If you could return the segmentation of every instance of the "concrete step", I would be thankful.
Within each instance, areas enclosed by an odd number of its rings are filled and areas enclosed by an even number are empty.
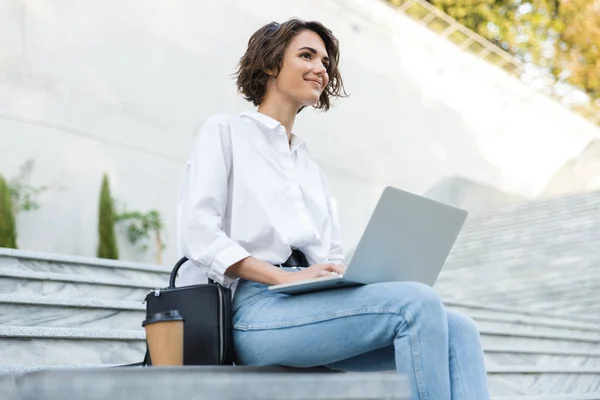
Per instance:
[[[116,364],[124,364],[142,361],[145,351],[145,335],[143,330],[104,330],[69,328],[25,327],[2,326],[0,330],[0,353],[3,357],[0,361],[3,367],[20,367],[44,365]]]
[[[560,394],[538,395],[534,395],[500,396],[492,396],[490,400],[600,400],[600,394],[596,393],[581,394],[573,393],[569,394]]]
[[[464,268],[452,270],[443,270],[435,286],[445,295],[453,298],[476,299],[481,303],[481,298],[492,300],[521,300],[527,302],[543,297],[547,300],[561,300],[565,299],[576,300],[580,298],[579,293],[592,294],[598,287],[597,281],[600,275],[595,269],[597,262],[587,259],[585,267],[558,266],[556,270],[539,275],[539,268],[532,267],[526,268],[520,264],[506,266],[506,268],[501,268],[495,265],[489,265],[476,268]],[[460,290],[466,286],[470,290]]]
[[[558,241],[553,241],[553,237],[545,243],[537,243],[533,242],[520,244],[510,243],[498,243],[496,239],[491,238],[485,242],[481,241],[481,246],[460,252],[458,250],[462,245],[457,242],[448,258],[445,268],[452,269],[467,267],[476,268],[483,266],[490,267],[491,265],[504,266],[516,265],[525,262],[528,266],[522,274],[529,273],[538,268],[549,259],[582,255],[593,255],[600,244],[600,237],[591,238],[581,242],[581,236],[577,235],[573,235],[569,237],[564,236]],[[579,236],[580,243],[576,241]]]
[[[585,299],[583,299],[577,302],[571,302],[561,307],[561,311],[566,313],[575,314],[588,314],[599,315],[600,307],[600,299],[597,294]],[[533,308],[545,311],[550,309],[550,305],[545,304],[540,301],[540,304]]]
[[[541,297],[539,300],[530,302],[514,301],[510,303],[511,306],[524,308],[524,306],[534,311],[540,311],[544,312],[547,311],[560,310],[562,313],[574,315],[587,315],[597,319],[598,317],[598,305],[597,300],[583,300],[577,305],[573,305],[569,307],[562,307],[564,306],[557,307],[557,304],[547,303]],[[560,304],[560,301],[556,302]]]
[[[178,368],[121,368],[45,371],[1,378],[0,384],[9,400],[16,399],[55,400],[71,399],[102,400],[106,399],[117,400],[144,399],[152,400],[165,399],[230,400],[236,399],[292,400],[319,399],[326,400],[391,399],[409,399],[409,387],[405,378],[393,372],[376,374],[368,373],[319,373],[261,372],[257,372],[255,368],[241,367],[224,368],[204,367],[180,367]]]
[[[558,210],[554,214],[545,213],[538,218],[529,210],[523,212],[519,211],[506,214],[501,214],[491,217],[485,217],[481,218],[475,217],[469,219],[461,233],[461,241],[462,247],[466,250],[479,248],[488,241],[495,240],[498,245],[504,244],[523,245],[532,243],[537,244],[544,244],[556,238],[555,230],[559,229],[562,235],[571,235],[580,237],[585,234],[592,238],[596,234],[597,222],[590,218],[597,213],[598,204],[592,205],[591,204],[579,209],[569,207],[566,215],[564,210]],[[557,216],[561,214],[565,221],[557,221]],[[568,220],[568,224],[564,223]],[[562,224],[556,222],[563,222]]]
[[[39,272],[58,273],[76,276],[82,276],[115,280],[122,280],[126,282],[136,282],[140,285],[152,287],[164,287],[168,282],[170,268],[160,266],[121,261],[53,254],[0,248],[0,270],[5,271],[9,270]]]
[[[141,302],[86,299],[73,299],[38,296],[8,295],[0,295],[0,325],[11,326],[31,326],[65,328],[73,328],[142,330],[141,325],[146,308]],[[484,343],[494,346],[541,346],[546,348],[550,346],[560,349],[574,351],[591,351],[600,350],[600,329],[596,324],[574,321],[567,321],[543,317],[532,317],[516,314],[488,313],[480,309],[471,309],[463,306],[461,310],[474,317],[478,324]]]
[[[501,304],[516,308],[523,308],[538,311],[547,312],[559,312],[566,315],[586,315],[594,319],[598,320],[595,308],[600,304],[600,298],[597,293],[600,289],[599,287],[586,291],[580,291],[580,298],[574,299],[569,299],[565,298],[559,293],[538,293],[535,298],[528,299],[521,297],[519,293],[513,293],[508,300],[506,295],[496,295],[480,296],[479,301],[485,304]],[[459,302],[462,299],[456,298]],[[550,301],[550,298],[556,299]]]
[[[459,310],[464,310],[468,313],[472,310],[477,310],[485,312],[496,312],[537,318],[541,317],[559,320],[564,320],[568,321],[586,323],[597,326],[600,325],[600,316],[591,316],[574,314],[570,314],[553,311],[545,311],[535,310],[528,308],[524,308],[505,306],[494,304],[477,303],[470,300],[458,300],[456,299],[443,297],[446,306]]]
[[[477,321],[481,321],[504,322],[508,324],[531,325],[535,326],[555,328],[592,332],[600,332],[600,324],[596,323],[581,322],[549,317],[528,315],[522,313],[518,311],[508,312],[489,310],[471,309],[464,307],[455,307],[453,306],[449,308],[465,313]]]
[[[33,327],[5,326],[0,328],[0,352],[3,356],[1,363],[3,367],[23,367],[39,365],[118,364],[136,362],[141,360],[144,350],[144,331],[140,329],[129,330],[51,327]],[[516,365],[542,365],[548,362],[560,361],[564,366],[597,366],[600,355],[600,341],[575,334],[553,334],[549,332],[538,335],[506,329],[484,327],[481,331],[486,358],[489,366]],[[138,320],[135,327],[140,326]]]
[[[31,326],[72,328],[77,327],[95,329],[114,329],[129,330],[142,329],[141,324],[145,314],[145,306],[140,302],[87,299],[75,299],[34,296],[10,295],[0,295],[0,325],[9,326]]]
[[[109,368],[118,367],[120,364],[85,364],[83,365],[44,365],[22,366],[0,366],[0,377],[4,376],[8,376],[21,375],[27,373],[39,371],[54,370],[66,370],[81,369],[104,368]]]
[[[552,313],[541,313],[537,315],[533,312],[526,310],[513,309],[505,307],[492,307],[469,303],[446,301],[446,305],[451,309],[461,311],[475,319],[482,335],[482,341],[487,349],[502,348],[531,349],[550,349],[575,353],[581,353],[569,365],[588,362],[596,363],[595,359],[587,362],[587,354],[594,354],[600,351],[600,324],[585,321],[567,320]],[[538,364],[540,356],[530,357],[535,359]],[[562,356],[566,355],[561,353],[553,355]],[[518,364],[524,361],[513,361]],[[496,362],[501,362],[497,358]]]
[[[486,210],[480,213],[475,213],[467,222],[463,230],[466,238],[474,240],[479,237],[496,236],[500,233],[529,232],[549,232],[544,226],[555,227],[557,218],[562,218],[569,221],[569,225],[573,226],[573,221],[580,220],[584,226],[593,226],[595,221],[590,221],[590,215],[596,214],[599,201],[599,196],[597,192],[580,193],[570,196],[549,198]],[[518,226],[521,230],[515,230]]]
[[[557,365],[546,365],[537,367],[511,366],[496,366],[488,367],[488,385],[493,396],[502,397],[527,396],[534,395],[538,397],[566,393],[571,395],[570,399],[576,399],[583,395],[596,395],[591,398],[600,398],[600,367],[568,367]]]
[[[554,337],[558,335],[562,337],[569,338],[575,336],[582,339],[588,339],[595,342],[600,342],[600,331],[595,331],[581,330],[570,327],[560,327],[556,326],[552,327],[541,326],[533,324],[504,321],[482,320],[480,319],[477,323],[481,331],[484,332],[498,330],[507,330],[519,335],[522,334],[529,334],[540,337],[546,337],[546,335],[550,335]]]
[[[168,283],[168,278],[164,276],[159,276],[151,283],[140,283],[122,278],[97,277],[92,275],[77,275],[69,273],[41,272],[29,270],[18,270],[12,269],[0,269],[0,293],[39,296],[47,296],[64,298],[111,299],[141,301],[150,289],[166,287]]]
[[[186,375],[186,371],[195,370],[194,374],[186,379],[197,384],[202,375],[210,372],[210,379],[213,383],[218,382],[222,389],[228,385],[227,381],[234,377],[238,381],[244,374],[253,373],[252,381],[256,381],[268,378],[271,372],[262,371],[242,372],[249,367],[188,367],[172,369],[158,368],[68,368],[46,369],[31,374],[32,369],[24,370],[18,375],[5,375],[0,378],[0,386],[14,391],[18,388],[22,389],[27,380],[34,381],[40,377],[44,377],[43,381],[36,381],[35,388],[45,390],[44,395],[54,394],[57,388],[74,390],[73,382],[77,382],[76,387],[80,390],[88,390],[96,395],[95,383],[108,384],[104,382],[108,376],[111,384],[119,387],[121,395],[130,380],[137,374],[145,375],[144,382],[156,382],[156,375],[162,371],[169,371],[179,377]],[[599,399],[598,379],[600,369],[596,368],[575,369],[554,366],[535,368],[524,368],[517,365],[489,369],[488,380],[492,399],[499,400],[517,399],[524,400],[531,399],[540,400],[581,399]],[[401,379],[394,371],[367,375],[375,377],[386,377],[390,379]],[[345,373],[343,374],[323,374],[323,376],[346,377],[350,376],[354,379],[365,374]],[[290,374],[296,378],[302,376],[311,376],[311,373]],[[80,399],[83,392],[70,393]],[[40,399],[53,397],[30,397],[26,397]],[[380,398],[363,395],[363,398]],[[65,398],[66,392],[62,392],[62,397],[55,398]],[[51,387],[43,385],[54,382]],[[147,386],[140,381],[141,387]],[[287,373],[279,376],[291,376]],[[124,381],[120,381],[124,377],[128,378]],[[376,392],[370,391],[370,396]]]
[[[571,302],[581,300],[582,296],[597,294],[598,285],[596,280],[600,279],[600,274],[589,271],[584,271],[576,280],[570,275],[575,271],[564,271],[562,275],[558,276],[551,281],[547,280],[533,279],[527,281],[531,284],[519,286],[518,281],[522,279],[518,277],[513,277],[502,285],[490,285],[486,288],[482,288],[480,292],[474,294],[481,295],[486,295],[490,300],[494,296],[506,296],[507,293],[511,295],[519,293],[519,300],[532,301],[540,298],[540,296],[560,296],[561,304],[563,304],[567,301]]]
[[[554,347],[539,347],[502,346],[484,345],[484,349],[486,364],[489,367],[510,366],[530,366],[559,365],[577,367],[589,367],[600,368],[600,351],[596,350],[578,351],[557,349]]]
[[[503,270],[511,273],[504,278],[508,279],[514,275],[518,277],[527,277],[542,281],[546,280],[542,274],[535,276],[535,271],[554,269],[560,272],[568,272],[569,265],[550,265],[552,260],[575,258],[579,256],[579,260],[571,263],[578,272],[589,267],[587,263],[595,258],[595,251],[600,243],[599,239],[583,243],[568,242],[569,238],[563,238],[564,243],[548,243],[532,247],[524,246],[511,247],[511,244],[505,244],[492,250],[490,247],[494,247],[495,243],[491,240],[481,248],[472,250],[461,255],[457,254],[452,250],[444,267],[445,274],[456,270],[463,269],[462,273],[468,274],[468,270],[472,269],[471,273],[480,268],[491,272],[490,276],[481,276],[482,282],[489,283],[496,282],[492,278]],[[577,262],[583,265],[576,266]],[[494,273],[496,268],[501,268]]]
[[[145,307],[141,301],[119,301],[100,299],[63,298],[14,294],[0,295],[0,325],[67,327],[73,327],[84,326],[89,328],[110,329],[114,328],[125,329],[141,329],[140,324],[144,314]],[[492,310],[490,311],[457,306],[455,304],[449,308],[459,310],[472,317],[477,321],[482,333],[509,330],[517,336],[524,334],[543,337],[547,335],[565,337],[570,340],[573,334],[582,339],[600,340],[600,325],[583,322],[562,320],[554,318],[530,316],[516,312],[508,313]]]
[[[597,278],[600,278],[600,273],[594,269],[596,264],[588,260],[589,265],[580,266],[585,262],[580,260],[577,267],[565,266],[559,266],[556,270],[546,272],[541,276],[536,268],[517,270],[512,269],[511,274],[507,274],[505,270],[497,269],[493,266],[482,266],[478,268],[463,268],[451,270],[443,270],[438,279],[436,286],[443,290],[459,285],[468,285],[469,291],[454,291],[454,295],[458,297],[462,296],[476,298],[480,296],[504,296],[518,293],[524,298],[546,291],[558,291],[561,296],[578,298],[578,291],[590,291],[597,287]]]
[[[485,345],[492,346],[508,346],[523,347],[527,346],[542,347],[546,348],[551,347],[562,350],[577,351],[595,351],[600,350],[600,339],[592,338],[576,333],[556,333],[549,329],[538,329],[534,332],[527,329],[518,329],[503,327],[498,327],[480,326],[480,330],[482,337],[482,341]]]

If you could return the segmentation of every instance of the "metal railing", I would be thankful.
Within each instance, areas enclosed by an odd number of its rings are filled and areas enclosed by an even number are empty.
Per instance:
[[[424,0],[384,0],[388,3],[398,8],[398,10],[409,16],[458,46],[462,49],[474,54],[488,62],[504,70],[510,74],[520,79],[523,71],[523,63],[504,50],[475,32],[469,29],[439,9]],[[591,103],[586,104],[566,105],[558,96],[545,94],[562,105],[600,127],[600,109]]]

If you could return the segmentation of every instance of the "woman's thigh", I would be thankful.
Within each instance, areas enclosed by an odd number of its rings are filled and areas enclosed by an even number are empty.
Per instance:
[[[393,345],[391,345],[352,357],[339,361],[327,364],[324,366],[337,370],[352,372],[365,372],[388,371],[396,370],[395,349]]]
[[[411,351],[411,343],[415,343],[414,330],[416,323],[415,318],[444,319],[440,325],[446,326],[440,298],[431,287],[414,282],[391,282],[318,292],[296,296],[268,293],[266,285],[251,282],[247,282],[238,288],[234,302],[234,340],[239,361],[243,364],[260,365],[284,365],[304,367],[330,364],[390,346],[397,340],[405,337],[407,351]]]
[[[482,354],[480,343],[479,332],[475,323],[471,318],[459,312],[452,310],[446,310],[450,356],[461,362],[463,369],[469,369],[481,365]],[[384,371],[396,369],[395,358],[395,350],[393,345],[378,349],[326,365],[328,367],[345,371],[362,372]]]

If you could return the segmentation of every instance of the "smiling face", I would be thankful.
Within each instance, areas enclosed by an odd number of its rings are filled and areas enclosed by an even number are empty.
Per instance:
[[[317,21],[305,21],[293,18],[281,23],[271,22],[263,26],[253,33],[248,42],[248,48],[240,60],[236,74],[236,84],[238,92],[247,100],[258,106],[269,103],[289,110],[295,107],[298,111],[309,105],[327,112],[333,99],[347,96],[339,69],[340,55],[339,42],[330,29]]]
[[[269,70],[271,77],[267,83],[266,98],[276,98],[282,101],[293,103],[297,108],[316,105],[322,93],[329,83],[328,67],[330,62],[324,42],[318,34],[310,30],[303,30],[291,39],[284,52],[281,69],[278,74]]]

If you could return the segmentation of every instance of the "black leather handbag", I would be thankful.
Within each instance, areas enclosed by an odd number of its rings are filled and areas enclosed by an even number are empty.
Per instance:
[[[232,299],[231,290],[209,279],[207,284],[179,287],[174,286],[179,269],[188,259],[184,256],[176,264],[171,273],[168,288],[151,290],[145,298],[146,308],[146,315],[172,310],[178,310],[185,320],[184,327],[184,365],[232,365],[234,361],[232,314]],[[152,365],[149,353],[147,350],[143,365]]]

